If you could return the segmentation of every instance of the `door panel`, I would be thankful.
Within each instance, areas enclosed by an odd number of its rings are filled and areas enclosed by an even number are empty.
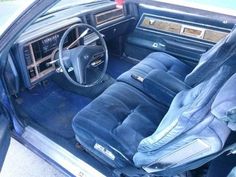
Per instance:
[[[183,60],[191,65],[195,65],[200,57],[202,53],[206,52],[211,46],[208,45],[182,39],[174,38],[169,36],[152,34],[148,32],[140,32],[136,31],[136,32],[132,34],[128,37],[125,49],[126,49],[126,54],[128,53],[132,57],[140,60],[147,56],[149,53],[154,52],[164,52],[177,57],[178,58]],[[134,53],[131,52],[133,51]]]
[[[9,121],[2,115],[0,115],[0,171],[1,169],[6,155],[10,142],[10,138],[9,125]]]
[[[147,56],[150,53],[159,51],[168,53],[176,57],[186,63],[193,66],[197,64],[201,55],[211,48],[214,44],[226,36],[230,32],[234,25],[233,23],[223,22],[217,19],[212,19],[201,16],[177,11],[168,9],[158,8],[153,6],[143,5],[142,4],[138,6],[140,19],[133,33],[128,36],[125,46],[125,54],[131,58],[135,58],[140,60]]]

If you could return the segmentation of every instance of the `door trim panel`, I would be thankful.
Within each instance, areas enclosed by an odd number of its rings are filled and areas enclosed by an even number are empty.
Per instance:
[[[231,30],[232,29],[222,28],[204,24],[204,25],[197,23],[178,19],[174,19],[169,17],[164,17],[162,16],[145,13],[143,13],[136,26],[136,29],[144,31],[148,31],[154,33],[160,34],[164,34],[176,37],[183,39],[183,38],[187,40],[196,42],[197,41],[204,43],[213,44],[219,41],[221,39],[216,38],[211,41],[209,40],[204,39],[208,31],[219,34],[222,33],[222,37],[221,38],[225,37]],[[162,23],[166,23],[166,25],[171,24],[169,25],[175,24],[179,26],[175,28],[178,30],[173,32],[173,26],[166,27],[163,27],[163,24],[161,28],[167,28],[166,30],[162,30],[162,29],[156,26],[157,27],[151,27],[154,25],[148,25],[144,26],[143,24],[145,19],[148,19],[146,18],[152,19],[156,21],[158,21]],[[188,27],[194,29],[202,29],[204,32],[204,34],[201,34],[202,38],[198,37],[188,36],[190,35],[183,34],[183,29],[184,27]]]

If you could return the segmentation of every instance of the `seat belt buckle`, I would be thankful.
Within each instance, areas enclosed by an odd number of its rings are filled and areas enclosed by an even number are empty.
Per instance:
[[[143,77],[133,74],[131,74],[131,77],[136,80],[142,83],[143,83],[144,79]]]

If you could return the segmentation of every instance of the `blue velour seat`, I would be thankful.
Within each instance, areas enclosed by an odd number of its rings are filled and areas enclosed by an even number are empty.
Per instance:
[[[183,81],[186,75],[190,73],[192,69],[192,68],[187,65],[176,58],[168,54],[161,52],[154,52],[149,55],[128,71],[119,76],[117,80],[120,81],[125,82],[141,90],[143,90],[143,85],[132,77],[132,75],[138,76],[142,78],[145,78],[150,73],[154,70],[161,70],[166,72],[174,76],[180,80]]]
[[[128,71],[119,76],[117,80],[120,81],[125,82],[131,85],[148,94],[145,90],[143,84],[132,77],[135,76],[144,79],[154,70],[159,70],[166,72],[175,77],[181,81],[185,82],[187,85],[192,87],[198,84],[207,78],[213,75],[214,72],[220,68],[223,64],[228,63],[236,65],[234,58],[235,58],[236,54],[236,29],[233,29],[231,33],[230,33],[223,39],[213,46],[212,48],[202,55],[197,66],[193,69],[186,64],[174,57],[168,54],[162,52],[158,52],[152,53]],[[160,78],[161,79],[165,80],[165,78]]]
[[[77,141],[89,152],[100,159],[117,168],[124,167],[135,164],[138,168],[150,164],[153,160],[150,156],[146,156],[146,153],[150,150],[158,148],[161,144],[163,145],[167,142],[172,140],[174,136],[179,136],[184,133],[197,123],[201,122],[202,126],[208,123],[213,119],[210,116],[206,121],[202,121],[210,110],[210,106],[212,99],[227,78],[229,71],[227,67],[222,67],[215,76],[192,89],[183,91],[177,95],[170,108],[167,114],[165,116],[165,108],[164,108],[141,92],[126,83],[118,82],[114,84],[82,110],[75,116],[72,124]],[[181,119],[181,123],[177,130],[174,128],[175,133],[171,132],[172,136],[166,137],[164,141],[161,141],[159,145],[152,144],[144,139],[152,134],[158,126],[161,127],[163,137],[168,131],[168,127],[174,125],[176,116],[181,115],[185,110],[189,110],[186,114],[186,116],[193,116],[193,121],[187,121],[188,119]],[[218,140],[214,137],[218,134],[212,134],[206,130],[206,134],[213,137],[213,139],[209,138],[209,142],[215,143],[216,141],[218,144],[221,138],[223,142],[227,137],[229,131],[225,123],[219,125],[217,120],[211,125],[218,125],[213,129],[223,133]],[[217,144],[212,150],[212,152],[223,145]],[[191,136],[183,140],[186,142],[195,138]],[[165,121],[159,125],[163,117]],[[157,158],[156,154],[152,154],[153,157]],[[205,131],[201,134],[205,136]],[[182,144],[177,143],[180,147]],[[194,131],[200,131],[198,129]]]
[[[138,147],[138,151],[134,156],[134,163],[139,167],[144,167],[146,171],[157,172],[163,174],[167,174],[176,169],[185,167],[185,171],[206,163],[200,159],[212,155],[222,150],[229,135],[231,130],[235,130],[236,120],[236,93],[235,89],[236,83],[236,74],[233,75],[218,92],[219,86],[222,85],[227,77],[220,76],[218,71],[218,78],[214,77],[207,82],[203,82],[194,88],[187,91],[180,92],[174,99],[169,110],[155,132],[150,136],[141,141]],[[181,102],[182,108],[177,107]],[[194,166],[188,165],[193,162]],[[198,166],[196,164],[199,158]]]
[[[77,140],[90,152],[114,167],[123,167],[132,164],[132,158],[137,148],[139,142],[144,138],[152,134],[165,114],[166,110],[167,109],[158,104],[141,92],[126,83],[118,82],[111,86],[76,115],[72,124],[75,134]]]

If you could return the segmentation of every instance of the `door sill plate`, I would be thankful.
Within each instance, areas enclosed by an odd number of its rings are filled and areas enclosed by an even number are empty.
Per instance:
[[[25,127],[25,131],[22,136],[25,140],[39,151],[50,158],[51,159],[70,173],[75,176],[82,177],[95,177],[93,176],[100,177],[105,177],[104,175],[88,164],[82,160],[78,158],[68,151],[42,134],[36,130],[29,126]]]

